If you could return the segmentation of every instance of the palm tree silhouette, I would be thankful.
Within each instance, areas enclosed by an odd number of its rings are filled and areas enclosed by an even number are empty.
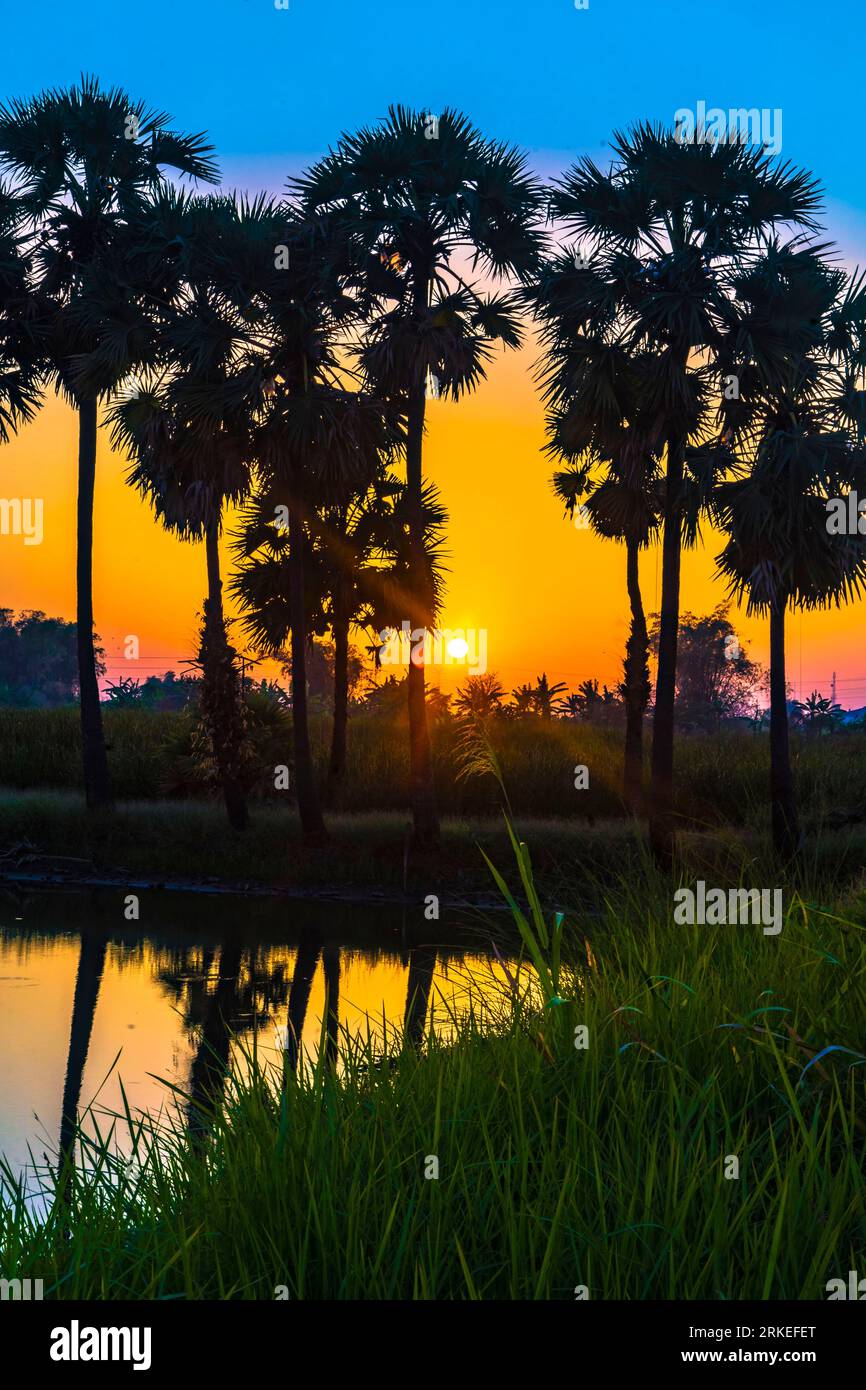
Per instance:
[[[43,318],[46,305],[32,287],[33,256],[25,250],[22,233],[26,217],[25,208],[11,187],[0,179],[0,443],[6,443],[20,426],[33,418],[40,403],[45,351]]]
[[[608,311],[622,315],[625,346],[655,355],[654,399],[647,404],[666,440],[661,618],[653,728],[650,833],[659,861],[669,864],[673,851],[673,752],[681,553],[688,446],[706,442],[714,356],[731,313],[727,289],[732,259],[749,257],[778,223],[810,226],[820,201],[815,181],[805,173],[741,142],[684,143],[670,130],[644,123],[613,137],[614,163],[606,173],[584,157],[554,186],[552,211],[594,251],[610,254],[617,264],[617,294]]]
[[[264,289],[270,322],[262,353],[267,390],[265,406],[254,425],[252,443],[258,490],[287,514],[293,729],[296,795],[304,833],[309,839],[323,839],[325,830],[309,737],[306,667],[306,645],[309,626],[305,577],[312,523],[317,507],[341,504],[369,484],[373,459],[387,458],[400,442],[399,422],[394,412],[369,394],[358,391],[345,359],[345,339],[361,310],[347,289],[355,264],[346,249],[345,230],[334,217],[309,218],[295,202],[280,207],[280,222],[272,249],[272,262]]]
[[[496,276],[531,271],[542,241],[534,223],[541,203],[541,189],[527,173],[522,156],[513,149],[484,139],[461,114],[448,109],[438,117],[394,106],[380,125],[341,137],[336,148],[296,182],[301,202],[313,216],[327,212],[340,218],[358,252],[362,275],[360,287],[372,320],[360,357],[374,393],[399,404],[407,420],[407,478],[410,507],[410,608],[403,615],[416,630],[431,626],[431,614],[424,600],[423,451],[427,394],[457,399],[483,379],[495,343],[516,347],[522,337],[512,297],[480,293],[462,277],[454,264],[467,255]],[[426,705],[424,660],[418,650],[407,670],[410,741],[410,792],[415,844],[423,848],[437,843],[439,833]]]
[[[548,453],[569,465],[554,474],[554,490],[571,518],[581,508],[596,534],[626,543],[626,577],[631,616],[621,688],[626,710],[624,800],[635,814],[641,809],[643,773],[643,721],[649,698],[648,635],[639,579],[639,555],[658,531],[661,509],[658,459],[664,445],[653,398],[654,357],[629,349],[622,340],[623,324],[617,293],[617,260],[600,254],[590,261],[569,246],[547,263],[529,296],[542,327],[541,341],[545,352],[538,370],[547,407]]]
[[[488,720],[501,710],[505,691],[494,671],[468,677],[465,684],[457,690],[454,699],[455,710],[459,716]]]
[[[151,194],[162,185],[164,165],[198,179],[214,182],[218,173],[203,135],[184,135],[170,129],[168,116],[131,99],[119,88],[103,90],[95,77],[83,77],[79,85],[62,91],[51,90],[26,101],[12,101],[0,106],[0,166],[14,181],[28,220],[41,291],[54,301],[48,344],[53,380],[79,414],[77,536],[77,633],[85,792],[88,808],[104,805],[110,801],[109,775],[101,717],[93,630],[92,537],[99,399],[111,391],[138,363],[150,344],[119,328],[142,299],[159,293],[156,284],[133,283],[128,252],[134,239],[133,226]]]
[[[822,261],[820,248],[796,239],[783,244],[774,238],[733,283],[738,303],[725,353],[741,362],[740,396],[721,407],[725,431],[744,457],[737,477],[718,486],[716,510],[730,537],[717,560],[734,596],[747,598],[749,610],[770,615],[770,730],[772,827],[775,850],[785,859],[798,852],[800,835],[790,758],[785,657],[785,624],[788,608],[813,609],[840,605],[866,590],[866,536],[830,534],[826,500],[857,486],[866,471],[862,431],[856,426],[857,404],[852,415],[851,384],[862,369],[866,347],[866,296],[860,276],[847,283],[844,273]]]
[[[308,633],[322,633],[330,626],[335,641],[334,707],[328,781],[330,804],[336,805],[345,775],[347,742],[349,633],[352,626],[370,628],[378,634],[395,625],[405,610],[408,563],[406,486],[385,468],[379,469],[370,486],[340,502],[325,502],[307,514],[308,544],[305,567],[305,605]],[[243,510],[234,548],[242,559],[231,588],[243,608],[242,624],[257,651],[282,656],[291,631],[288,572],[290,560],[290,538],[274,524],[273,496],[258,493]],[[443,532],[448,518],[432,485],[426,486],[423,500],[426,576],[431,611],[437,612],[441,601]],[[373,650],[378,657],[382,644],[380,635]]]
[[[261,273],[262,248],[272,242],[277,224],[274,208],[263,198],[250,203],[230,197],[185,199],[172,193],[153,206],[149,242],[173,247],[176,278],[171,297],[161,310],[155,361],[133,392],[120,400],[111,413],[113,443],[126,449],[134,461],[127,480],[149,500],[163,524],[186,540],[203,540],[208,575],[200,658],[203,671],[201,705],[231,826],[244,830],[248,821],[243,775],[245,719],[235,652],[227,638],[218,542],[225,508],[246,498],[251,485],[253,417],[265,399],[258,337],[265,311],[255,297]]]

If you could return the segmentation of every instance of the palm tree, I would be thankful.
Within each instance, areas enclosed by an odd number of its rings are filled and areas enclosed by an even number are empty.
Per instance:
[[[833,731],[842,714],[842,707],[829,698],[821,696],[818,691],[812,691],[806,701],[794,701],[794,708],[805,729],[810,733]]]
[[[629,350],[623,343],[624,326],[617,293],[618,266],[615,258],[598,256],[591,264],[572,247],[566,247],[548,262],[529,296],[542,327],[541,341],[545,352],[538,373],[547,405],[548,453],[569,465],[553,474],[554,490],[571,518],[581,504],[596,534],[626,543],[626,583],[632,615],[621,689],[626,709],[624,800],[635,815],[641,809],[643,776],[643,722],[649,698],[648,635],[639,579],[639,555],[658,531],[661,510],[658,459],[663,445],[653,397],[654,360],[650,354]]]
[[[24,207],[9,186],[0,180],[0,443],[6,443],[18,428],[32,419],[40,402],[44,360],[44,304],[34,291],[32,283],[32,256],[25,250],[21,233],[25,217]]]
[[[334,805],[345,777],[348,711],[348,652],[351,627],[371,628],[379,634],[396,624],[406,608],[406,587],[409,564],[406,520],[408,509],[405,487],[383,465],[378,456],[370,461],[377,473],[369,487],[344,501],[315,509],[307,516],[309,543],[305,567],[305,608],[308,636],[332,628],[335,651],[333,726],[329,766],[329,799]],[[289,591],[290,538],[274,522],[273,495],[257,494],[243,511],[234,549],[242,558],[232,589],[242,608],[242,624],[257,651],[273,656],[283,655],[291,630]],[[434,489],[428,485],[423,498],[426,580],[430,610],[438,613],[442,587],[442,535],[448,518]],[[380,650],[381,634],[374,651]]]
[[[102,806],[111,800],[93,638],[92,537],[99,399],[114,388],[140,360],[143,347],[132,330],[137,318],[129,306],[159,288],[129,285],[127,257],[120,255],[117,242],[163,182],[163,166],[213,183],[218,173],[203,135],[184,135],[169,129],[169,117],[131,99],[120,89],[102,90],[96,78],[84,77],[78,86],[0,105],[0,168],[10,176],[28,220],[40,286],[56,305],[49,342],[52,374],[57,387],[75,407],[79,420],[77,531],[77,632],[85,791],[88,808]]]
[[[468,677],[464,686],[458,688],[454,700],[454,705],[458,715],[487,721],[501,710],[505,691],[495,673],[490,672]]]
[[[375,394],[398,403],[407,421],[407,473],[412,567],[407,617],[415,630],[430,627],[431,616],[423,601],[423,443],[428,392],[456,400],[483,379],[494,345],[518,346],[521,336],[511,296],[481,294],[455,268],[467,256],[496,276],[530,273],[542,243],[535,223],[541,202],[541,189],[527,173],[522,155],[512,148],[484,139],[461,114],[448,109],[437,118],[395,106],[380,125],[341,137],[338,146],[296,183],[301,202],[311,215],[331,214],[340,218],[358,252],[359,292],[372,321],[360,358]],[[433,786],[432,754],[427,719],[423,656],[417,651],[407,670],[410,738],[410,796],[416,845],[423,848],[437,843],[439,830]]]
[[[309,736],[306,669],[308,621],[305,574],[311,543],[311,527],[318,507],[341,504],[370,484],[371,460],[388,457],[401,441],[396,414],[369,393],[360,392],[345,359],[345,337],[358,317],[359,306],[346,289],[353,262],[346,254],[344,229],[334,217],[308,218],[296,204],[284,204],[271,240],[271,263],[261,289],[269,318],[262,355],[267,398],[255,421],[251,441],[258,491],[276,505],[275,520],[288,531],[287,565],[291,639],[292,713],[296,792],[303,831],[309,839],[322,839],[325,831]]]
[[[719,486],[715,509],[730,538],[717,560],[734,596],[746,598],[749,610],[770,615],[770,730],[773,847],[785,859],[797,852],[800,836],[790,759],[785,656],[785,620],[789,608],[818,609],[848,601],[866,590],[866,536],[832,534],[828,528],[828,499],[850,490],[866,472],[866,453],[860,431],[853,426],[851,387],[866,363],[866,297],[860,276],[847,283],[845,275],[822,260],[823,247],[773,240],[734,281],[736,307],[724,353],[743,362],[739,400],[721,406],[726,433],[740,449],[740,476]]]
[[[613,138],[614,162],[606,173],[587,157],[578,162],[553,189],[551,209],[596,252],[609,254],[617,268],[611,310],[622,315],[624,345],[655,356],[654,403],[648,405],[664,433],[666,445],[661,623],[653,730],[650,830],[654,850],[661,861],[669,864],[673,850],[673,783],[674,713],[684,492],[688,446],[707,443],[713,360],[731,313],[728,280],[731,264],[752,252],[778,223],[811,226],[820,201],[816,184],[809,175],[740,142],[684,143],[670,130],[644,123]]]
[[[273,238],[273,212],[265,199],[250,203],[230,197],[187,199],[169,193],[149,209],[148,245],[178,245],[173,260],[175,280],[159,311],[153,365],[131,392],[121,398],[110,414],[113,444],[126,450],[134,461],[127,478],[151,503],[161,522],[183,539],[204,542],[208,582],[200,654],[202,670],[201,708],[231,826],[242,831],[249,822],[243,782],[245,719],[235,652],[227,638],[218,543],[226,508],[244,501],[251,486],[251,437],[255,412],[265,401],[258,334],[264,311],[253,298],[261,267],[255,239],[271,221],[265,238]],[[231,284],[226,284],[225,264],[231,264]]]

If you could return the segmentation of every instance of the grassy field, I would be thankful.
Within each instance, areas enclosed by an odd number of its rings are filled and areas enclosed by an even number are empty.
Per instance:
[[[3,1274],[44,1279],[46,1298],[273,1298],[281,1285],[291,1298],[574,1299],[583,1285],[590,1299],[823,1299],[827,1280],[866,1266],[863,1166],[866,1155],[866,966],[863,915],[822,911],[791,895],[781,935],[765,937],[759,927],[670,927],[670,886],[624,877],[609,888],[607,906],[592,926],[566,921],[561,972],[543,980],[556,953],[543,947],[539,921],[529,927],[528,949],[540,950],[543,984],[525,995],[503,978],[501,994],[481,1000],[448,1047],[429,1038],[419,1054],[394,1042],[391,1067],[384,1067],[362,1046],[343,1042],[339,1066],[228,1080],[225,1103],[204,1146],[181,1126],[157,1133],[127,1115],[116,1124],[132,1131],[138,1165],[118,1163],[111,1134],[86,1149],[63,1201],[41,1222],[7,1175],[0,1217]]]
[[[621,818],[622,733],[573,722],[531,720],[493,722],[491,736],[515,813],[533,817],[597,819]],[[766,819],[769,769],[768,738],[739,731],[680,737],[676,770],[679,801],[692,827],[758,826]],[[114,794],[123,801],[202,794],[189,774],[186,744],[190,724],[186,714],[106,710],[105,724]],[[0,710],[0,786],[21,789],[79,790],[81,784],[80,733],[76,709],[46,711]],[[341,809],[348,811],[404,811],[408,779],[408,748],[404,723],[361,714],[350,721],[347,774]],[[792,754],[799,797],[807,822],[818,823],[828,812],[866,810],[863,768],[866,764],[866,732],[848,732],[830,737],[792,737]],[[457,817],[487,815],[497,811],[501,795],[492,780],[460,781],[456,726],[452,720],[439,720],[434,727],[438,803],[443,814]],[[253,793],[277,804],[288,794],[273,791],[273,767],[280,762],[291,764],[291,723],[285,717],[263,730],[257,746],[259,770]],[[323,775],[326,765],[331,720],[319,716],[312,721],[313,746]],[[576,791],[574,768],[581,763],[589,769],[589,788]]]

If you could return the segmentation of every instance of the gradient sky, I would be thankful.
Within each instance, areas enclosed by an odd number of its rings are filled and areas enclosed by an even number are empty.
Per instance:
[[[85,70],[171,113],[179,129],[210,132],[228,186],[273,191],[348,129],[377,120],[393,102],[434,110],[456,105],[490,136],[522,145],[539,173],[553,176],[584,152],[600,158],[612,131],[642,117],[671,122],[678,107],[712,106],[782,109],[783,156],[812,169],[827,189],[827,228],[848,264],[866,263],[866,186],[861,133],[866,14],[861,0],[696,6],[683,0],[594,0],[581,12],[571,0],[403,0],[291,0],[284,11],[269,0],[152,0],[145,6],[90,0],[85,5],[45,0],[37,7],[7,6],[1,22],[4,50],[0,97],[27,96],[45,86],[70,84]],[[469,402],[430,404],[426,467],[450,507],[450,583],[443,627],[487,629],[489,664],[509,687],[544,670],[555,680],[618,679],[627,624],[624,552],[568,525],[550,491],[541,410],[531,379],[532,354],[498,358],[484,387]],[[98,463],[95,554],[95,613],[113,675],[147,673],[192,655],[204,586],[204,553],[167,537],[123,481],[124,463],[101,441]],[[43,497],[46,535],[42,546],[24,547],[20,538],[0,538],[0,605],[74,615],[75,420],[52,399],[36,422],[0,453],[0,496]],[[842,704],[866,704],[864,605],[790,622],[789,676],[797,691],[828,687],[834,669]],[[712,573],[719,544],[709,535],[703,550],[683,561],[683,607],[706,612],[724,596]],[[765,624],[734,618],[752,656],[767,658]],[[643,561],[644,600],[651,611],[658,605],[658,564],[653,551]],[[121,659],[127,634],[140,637],[139,665]]]

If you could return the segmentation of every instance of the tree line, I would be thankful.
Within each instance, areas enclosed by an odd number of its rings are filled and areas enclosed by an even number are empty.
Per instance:
[[[207,136],[174,131],[168,116],[86,76],[77,86],[0,106],[0,440],[31,419],[52,387],[78,415],[77,644],[87,806],[107,806],[111,797],[93,638],[92,534],[98,418],[131,460],[129,478],[167,528],[203,544],[207,588],[200,639],[201,706],[232,825],[248,822],[240,775],[246,713],[224,611],[219,539],[229,507],[240,507],[232,583],[246,632],[261,650],[290,650],[295,791],[304,834],[318,840],[326,831],[308,735],[307,638],[329,630],[336,648],[332,780],[344,773],[349,639],[353,626],[432,628],[441,606],[447,515],[424,467],[426,401],[432,395],[458,401],[484,378],[498,349],[517,349],[534,330],[554,489],[569,514],[579,508],[597,533],[623,545],[631,622],[624,663],[625,796],[636,809],[641,803],[644,716],[648,705],[650,636],[638,579],[640,550],[658,540],[663,561],[648,812],[653,850],[668,863],[674,846],[674,713],[677,684],[681,554],[710,522],[724,533],[717,568],[731,595],[770,619],[771,814],[776,848],[786,857],[798,849],[799,833],[789,753],[784,641],[787,612],[845,602],[861,595],[866,574],[866,536],[827,528],[828,503],[866,490],[866,291],[862,274],[848,275],[820,234],[821,190],[811,174],[744,142],[683,142],[675,132],[645,122],[613,137],[608,168],[585,157],[546,187],[517,148],[487,138],[456,110],[430,115],[395,106],[381,122],[344,136],[278,198],[194,192],[171,175],[215,185],[219,171]],[[408,663],[409,795],[416,846],[435,846],[438,836],[424,662]]]

